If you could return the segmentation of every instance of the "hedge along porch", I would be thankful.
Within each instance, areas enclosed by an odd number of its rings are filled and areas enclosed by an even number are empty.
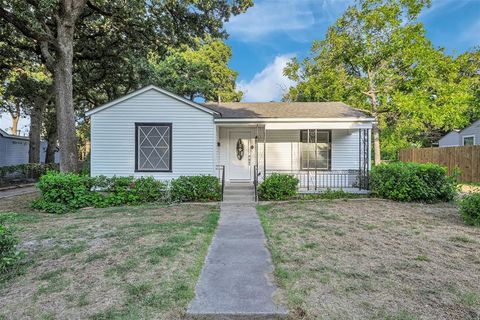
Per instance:
[[[86,113],[91,119],[91,176],[151,176],[161,180],[169,180],[182,176],[221,174],[229,182],[245,182],[253,184],[275,171],[296,175],[300,181],[300,191],[317,191],[323,188],[366,189],[368,172],[370,165],[370,135],[373,119],[363,112],[352,108],[340,102],[302,103],[275,102],[269,103],[213,103],[201,104],[193,102],[154,86],[148,86]]]

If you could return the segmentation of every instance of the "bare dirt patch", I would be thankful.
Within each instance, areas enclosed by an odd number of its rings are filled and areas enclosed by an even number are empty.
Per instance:
[[[275,277],[282,289],[278,297],[290,308],[293,318],[298,319],[480,319],[480,229],[464,225],[458,215],[458,208],[453,204],[433,204],[401,203],[379,200],[366,199],[342,201],[305,201],[259,206],[259,211],[275,265]]]
[[[480,185],[478,184],[461,184],[460,187],[460,191],[463,193],[469,193],[476,192],[480,192]]]
[[[218,207],[214,205],[155,205],[82,210],[64,215],[54,215],[31,211],[27,205],[36,195],[26,195],[0,200],[0,215],[15,226],[21,240],[19,248],[25,252],[24,264],[17,273],[0,277],[0,319],[183,319],[187,304],[193,298],[195,285],[218,219]]]

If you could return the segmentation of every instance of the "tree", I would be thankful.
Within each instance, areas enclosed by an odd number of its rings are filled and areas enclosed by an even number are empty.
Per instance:
[[[101,32],[90,34],[91,40],[102,36],[104,32],[110,33],[118,31],[129,39],[135,39],[142,45],[162,47],[167,44],[178,45],[185,43],[196,37],[203,37],[207,33],[217,36],[224,36],[223,23],[232,14],[237,14],[244,11],[253,4],[251,0],[164,1],[157,0],[149,1],[129,1],[127,5],[123,1],[83,0],[51,0],[47,1],[29,0],[1,0],[0,5],[0,19],[2,19],[2,28],[12,27],[24,37],[35,43],[36,50],[41,56],[45,64],[53,75],[56,106],[56,112],[61,154],[60,170],[65,171],[75,171],[77,164],[77,154],[74,105],[73,100],[73,83],[74,43],[79,34],[93,29],[84,27],[89,24],[96,25]],[[111,26],[121,26],[118,30],[108,28]]]
[[[56,114],[54,106],[50,103],[45,110],[44,119],[45,136],[48,143],[46,151],[45,159],[45,163],[55,163],[55,153],[57,150],[58,135],[57,126]]]
[[[415,53],[431,45],[425,37],[423,27],[416,19],[422,8],[429,4],[429,0],[359,0],[354,6],[350,6],[346,11],[327,32],[325,40],[315,42],[312,48],[312,57],[306,59],[300,64],[295,59],[286,67],[285,74],[300,83],[286,97],[295,100],[343,100],[363,109],[369,110],[376,120],[373,126],[374,159],[377,165],[380,161],[380,128],[383,124],[381,115],[389,112],[391,95],[406,77],[405,71],[414,63]]]
[[[173,48],[168,51],[165,57],[160,56],[157,54],[151,54],[149,59],[152,70],[152,78],[154,83],[161,87],[193,100],[196,98],[201,98],[208,101],[216,101],[219,99],[226,102],[235,101],[240,101],[243,93],[235,90],[235,84],[238,73],[228,67],[228,63],[231,57],[231,51],[230,47],[220,40],[208,40],[204,42],[198,39],[194,46],[183,46],[179,48]]]
[[[384,125],[382,137],[385,141],[382,144],[384,152],[392,158],[397,155],[398,149],[414,146],[421,147],[430,147],[446,133],[454,129],[464,128],[480,116],[479,103],[474,98],[478,89],[480,65],[478,59],[475,66],[474,60],[466,57],[474,57],[474,52],[468,52],[456,58],[445,54],[441,49],[426,48],[425,50],[417,52],[416,63],[405,72],[406,76],[389,97],[389,112],[383,116]]]
[[[4,84],[0,92],[0,112],[7,112],[11,116],[12,120],[12,126],[11,131],[12,135],[18,135],[18,124],[21,117],[24,113],[23,100],[13,95],[12,91],[12,87],[14,87],[16,82],[16,75],[11,73],[10,72],[8,79],[4,80]]]

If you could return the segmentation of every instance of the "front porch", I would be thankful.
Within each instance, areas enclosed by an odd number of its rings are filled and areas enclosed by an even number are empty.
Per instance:
[[[228,184],[243,183],[251,183],[256,185],[262,182],[264,178],[274,173],[280,173],[291,174],[299,179],[299,193],[312,193],[324,191],[328,189],[337,190],[341,189],[348,192],[368,192],[368,178],[370,167],[370,138],[371,124],[346,122],[320,122],[302,123],[291,123],[227,123],[217,124],[216,133],[216,161],[219,174]]]

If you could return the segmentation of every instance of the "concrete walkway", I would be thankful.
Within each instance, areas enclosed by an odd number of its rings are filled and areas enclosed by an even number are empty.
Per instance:
[[[274,303],[273,297],[276,287],[270,280],[273,268],[269,251],[265,248],[265,238],[256,209],[254,201],[242,203],[222,203],[220,222],[207,256],[206,261],[196,288],[196,296],[190,305],[187,312],[189,316],[211,319],[276,319],[287,314],[286,310]]]

